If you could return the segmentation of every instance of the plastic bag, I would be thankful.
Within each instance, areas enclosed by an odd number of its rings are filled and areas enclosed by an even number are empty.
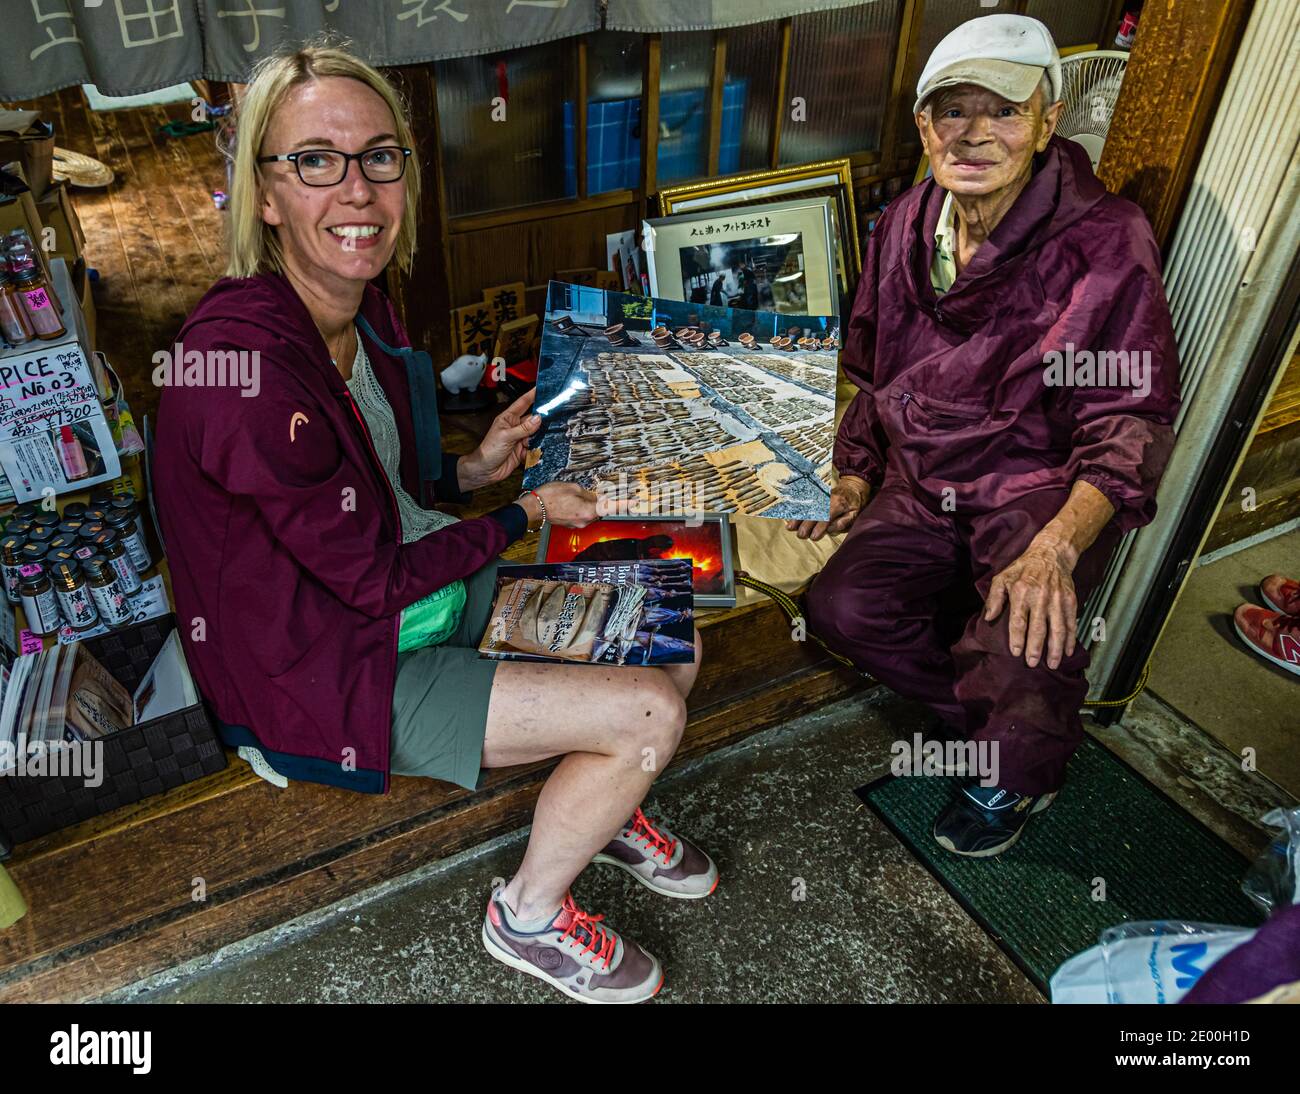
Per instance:
[[[1242,884],[1242,888],[1247,897],[1267,915],[1271,915],[1277,908],[1300,903],[1300,805],[1289,810],[1280,808],[1273,810],[1261,818],[1263,823],[1283,829],[1281,833],[1261,854],[1248,872]]]
[[[1107,929],[1101,933],[1099,944],[1065,961],[1051,978],[1050,988],[1052,1003],[1083,1003],[1162,1004],[1178,1002],[1214,962],[1255,935],[1254,929],[1166,920],[1127,923]]]

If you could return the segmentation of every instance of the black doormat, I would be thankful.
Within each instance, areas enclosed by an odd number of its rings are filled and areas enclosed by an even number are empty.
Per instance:
[[[1049,978],[1066,959],[1096,944],[1101,930],[1126,921],[1172,919],[1256,927],[1263,918],[1239,888],[1249,861],[1105,748],[1087,738],[1068,765],[1066,786],[1051,807],[1033,818],[1015,846],[996,858],[969,859],[944,850],[932,839],[933,822],[957,785],[957,779],[938,777],[882,777],[855,792],[912,851],[948,891],[1046,994]],[[1093,899],[1099,880],[1104,883],[1104,900]]]

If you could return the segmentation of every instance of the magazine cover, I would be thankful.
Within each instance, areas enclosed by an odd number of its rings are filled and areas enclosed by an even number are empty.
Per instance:
[[[516,565],[503,566],[498,570],[496,594],[489,623],[479,647],[480,655],[493,659],[637,666],[692,662],[695,657],[691,565],[688,559],[648,559],[635,561]]]
[[[660,517],[734,512],[773,518],[828,520],[839,327],[834,317],[800,316],[687,303],[551,282],[543,330],[534,410],[543,420],[526,459],[525,489],[555,480],[574,481],[609,498],[626,499],[628,514]]]

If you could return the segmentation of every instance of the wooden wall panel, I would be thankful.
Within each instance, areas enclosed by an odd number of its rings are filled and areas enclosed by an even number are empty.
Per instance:
[[[605,269],[605,235],[631,229],[639,224],[634,202],[619,206],[583,211],[547,218],[453,233],[448,242],[448,264],[454,272],[453,308],[479,301],[483,288],[521,280],[530,286],[544,285],[557,270],[590,267]]]
[[[1154,0],[1145,6],[1097,174],[1109,189],[1138,203],[1146,212],[1162,249],[1170,240],[1239,44],[1253,0]]]

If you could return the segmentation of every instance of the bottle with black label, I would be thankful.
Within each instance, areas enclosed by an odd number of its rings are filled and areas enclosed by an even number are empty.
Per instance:
[[[35,634],[43,636],[55,633],[59,628],[61,622],[58,602],[49,579],[40,565],[28,564],[21,567],[19,589],[20,601],[28,629]]]
[[[36,524],[27,535],[28,544],[37,544],[41,546],[42,550],[48,549],[49,544],[56,533],[54,527],[48,526],[43,526]]]
[[[62,548],[47,550],[43,563],[47,572],[52,573],[55,566],[65,562],[76,564],[77,560],[74,548]]]
[[[99,619],[99,612],[79,568],[75,562],[64,561],[53,565],[52,580],[59,606],[65,620],[75,630],[85,630],[95,625]]]
[[[19,604],[18,586],[20,578],[19,569],[23,563],[21,551],[25,543],[24,537],[7,533],[0,541],[0,567],[2,567],[5,592],[7,598],[11,604]]]
[[[25,565],[32,564],[43,566],[48,544],[28,542],[23,546],[19,552],[21,563]]]
[[[90,594],[99,612],[101,620],[108,626],[115,629],[129,625],[133,618],[132,608],[115,570],[103,555],[93,554],[82,561]]]
[[[137,524],[134,513],[129,508],[114,508],[108,514],[106,523],[117,532],[122,543],[138,572],[143,573],[151,567],[152,561]]]
[[[90,540],[90,545],[94,546],[98,552],[103,554],[116,573],[127,596],[132,597],[138,594],[142,588],[142,583],[136,569],[114,529],[106,528]]]

